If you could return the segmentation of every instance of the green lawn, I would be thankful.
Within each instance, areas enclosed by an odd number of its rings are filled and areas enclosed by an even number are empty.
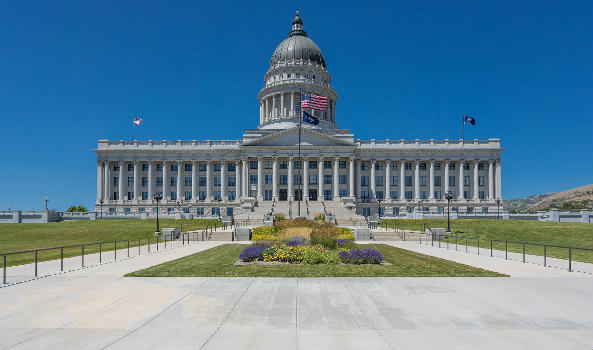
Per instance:
[[[454,277],[501,277],[505,275],[477,268],[381,244],[363,246],[378,249],[383,255],[385,260],[393,265],[329,265],[321,264],[315,265],[301,264],[274,266],[249,265],[245,266],[234,266],[233,264],[246,245],[234,244],[225,244],[199,253],[131,273],[125,276],[132,277],[435,277],[439,276]]]
[[[113,220],[77,221],[71,221],[37,224],[25,224],[21,223],[9,224],[0,224],[0,253],[19,251],[96,242],[102,241],[125,240],[130,240],[130,247],[138,247],[138,239],[143,238],[142,245],[147,244],[147,237],[154,237],[156,219],[115,219]],[[203,228],[207,225],[220,224],[220,220],[183,220],[183,231]],[[34,253],[7,256],[7,266],[29,263],[34,261]],[[51,250],[53,251],[40,252],[38,257],[40,261],[56,259],[60,257],[60,250]],[[161,219],[159,227],[177,227],[179,220],[173,219]],[[81,255],[81,247],[64,249],[64,256],[69,257]],[[98,245],[85,247],[85,254],[97,253],[99,249]],[[114,244],[102,246],[103,251],[113,250]],[[124,242],[118,243],[118,249],[128,245]]]
[[[593,249],[593,225],[586,223],[567,223],[514,220],[501,220],[485,219],[481,220],[465,219],[451,220],[451,230],[454,236],[480,238],[480,247],[490,249],[490,240],[502,240],[576,247]],[[397,225],[408,230],[421,230],[424,224],[428,227],[438,227],[447,228],[447,219],[435,219],[433,220],[397,220]],[[576,250],[571,253],[574,260],[593,263],[593,251],[584,251]],[[547,256],[568,259],[568,250],[548,247],[546,252]],[[526,245],[526,254],[543,255],[543,247]],[[522,252],[522,245],[518,244],[508,243],[508,251]],[[505,242],[493,242],[493,249],[505,250]],[[393,227],[395,220],[382,220],[381,225]],[[477,239],[468,240],[468,245],[477,246]],[[458,239],[459,244],[465,244],[465,239]],[[456,239],[448,238],[449,242],[454,243]]]

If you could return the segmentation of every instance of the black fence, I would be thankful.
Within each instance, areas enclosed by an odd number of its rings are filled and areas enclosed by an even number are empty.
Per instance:
[[[457,252],[461,243],[461,249],[465,248],[465,252],[468,253],[468,247],[475,247],[477,251],[477,255],[480,255],[480,248],[485,253],[490,255],[490,257],[494,257],[494,245],[497,244],[501,248],[504,243],[505,260],[509,260],[509,244],[516,244],[522,247],[520,254],[522,255],[522,262],[526,264],[526,247],[539,247],[543,248],[543,265],[548,266],[547,258],[549,257],[547,249],[552,248],[566,250],[568,257],[567,256],[568,271],[573,272],[573,252],[578,251],[584,251],[593,252],[593,249],[580,247],[565,246],[550,244],[524,242],[505,240],[493,240],[476,237],[472,237],[451,235],[445,238],[439,237],[435,237],[435,235],[428,235],[423,241],[421,236],[418,244],[423,244],[435,246],[448,249],[450,245],[454,245]],[[485,243],[486,247],[482,248],[479,241]],[[514,250],[510,252],[516,253]],[[499,251],[498,246],[496,250]]]
[[[167,243],[169,243],[169,248],[172,248],[172,242],[181,240],[181,245],[210,240],[212,234],[219,228],[224,229],[231,228],[225,224],[219,225],[209,225],[200,231],[196,232],[188,232],[177,235],[173,234],[168,235],[164,235],[162,240],[159,235],[152,237],[137,238],[139,240],[120,240],[95,242],[64,246],[34,249],[28,250],[4,253],[0,253],[0,258],[2,261],[3,271],[2,284],[7,284],[7,269],[9,261],[9,257],[31,254],[33,257],[34,277],[38,277],[39,252],[44,252],[59,251],[60,268],[60,272],[64,272],[64,250],[67,249],[71,251],[76,248],[80,249],[80,254],[72,254],[68,257],[74,257],[81,256],[80,267],[81,268],[97,265],[85,266],[85,249],[88,253],[88,247],[98,247],[98,252],[94,252],[89,254],[98,254],[99,264],[102,264],[104,259],[109,254],[113,254],[113,261],[118,261],[118,250],[125,250],[125,258],[130,258],[130,250],[136,248],[131,242],[137,243],[137,248],[138,256],[142,255],[143,248],[150,255],[152,246],[156,245],[156,251],[167,249]],[[231,233],[231,238],[234,242],[236,238],[236,233],[234,229]],[[15,266],[29,264],[29,261],[22,264],[13,265]],[[44,261],[51,261],[57,259],[45,259]]]

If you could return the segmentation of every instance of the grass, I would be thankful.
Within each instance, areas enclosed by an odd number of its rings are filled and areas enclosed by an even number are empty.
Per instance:
[[[127,277],[444,277],[501,277],[505,275],[446,260],[433,257],[381,244],[364,246],[377,249],[383,254],[385,260],[393,265],[344,265],[340,264],[330,265],[323,264],[315,265],[302,264],[271,266],[252,265],[242,266],[233,265],[239,254],[247,245],[225,244],[185,257],[128,274]]]
[[[502,240],[563,246],[578,247],[593,249],[593,225],[586,223],[565,223],[538,221],[514,220],[501,220],[485,219],[481,220],[467,219],[451,220],[451,230],[453,235],[461,237],[470,237],[475,239],[468,240],[468,245],[475,246],[479,245],[476,238],[480,239],[480,248],[490,249],[490,240]],[[438,227],[447,228],[447,219],[432,219],[430,220],[397,220],[399,227],[408,230],[422,230],[424,223],[427,227]],[[593,263],[593,251],[572,250],[572,259],[579,261]],[[547,247],[546,252],[547,256],[564,259],[568,259],[568,249]],[[542,256],[544,248],[540,246],[534,246],[526,245],[526,254],[538,255]],[[508,251],[521,253],[523,248],[521,244],[508,243]],[[493,242],[493,249],[505,250],[505,242]],[[395,220],[381,220],[381,226],[393,227]],[[465,244],[465,239],[458,238],[459,244]],[[448,238],[449,242],[454,243],[455,238]]]
[[[138,238],[143,238],[142,246],[147,244],[147,237],[154,237],[154,232],[156,228],[156,219],[141,219],[115,219],[113,220],[78,221],[71,221],[36,224],[25,224],[21,223],[9,224],[0,224],[0,253],[73,245],[103,241],[130,240],[130,247],[138,247]],[[220,224],[220,220],[183,220],[183,230],[190,230],[202,229],[207,225]],[[24,264],[34,262],[34,253],[7,256],[7,266]],[[39,252],[38,261],[52,260],[60,258],[60,250]],[[64,257],[81,256],[81,248],[64,248]],[[161,227],[177,227],[180,220],[172,219],[163,219],[159,221]],[[98,245],[85,247],[85,255],[99,252]],[[102,246],[103,251],[113,250],[114,244]],[[118,249],[128,245],[124,242],[118,243]]]

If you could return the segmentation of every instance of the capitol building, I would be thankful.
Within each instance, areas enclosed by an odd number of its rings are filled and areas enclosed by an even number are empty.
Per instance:
[[[342,220],[353,220],[376,214],[392,217],[408,217],[417,212],[437,215],[447,212],[446,193],[452,193],[451,210],[460,213],[494,213],[501,198],[501,147],[499,139],[491,138],[487,140],[417,139],[358,140],[350,130],[338,127],[339,115],[336,111],[338,95],[331,85],[332,80],[321,50],[303,29],[303,23],[297,11],[287,38],[278,45],[271,57],[268,71],[264,74],[264,86],[258,95],[259,107],[259,123],[256,128],[246,130],[241,140],[99,141],[95,152],[97,156],[97,187],[96,210],[108,213],[155,213],[157,204],[153,196],[159,192],[163,197],[159,204],[160,213],[181,211],[196,216],[226,215],[238,218],[260,218],[271,211],[289,216],[312,216],[320,212],[330,213]],[[300,108],[302,91],[327,98],[327,108],[322,111]],[[318,125],[305,123],[299,128],[302,111],[319,118]]]

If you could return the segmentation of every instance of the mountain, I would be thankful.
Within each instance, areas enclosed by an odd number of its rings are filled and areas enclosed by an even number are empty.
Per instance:
[[[538,194],[521,198],[512,199],[504,201],[504,209],[510,211],[519,211],[521,212],[543,210],[555,207],[561,210],[575,210],[587,208],[590,208],[593,203],[593,184],[586,185],[561,192],[551,192],[542,194]]]

